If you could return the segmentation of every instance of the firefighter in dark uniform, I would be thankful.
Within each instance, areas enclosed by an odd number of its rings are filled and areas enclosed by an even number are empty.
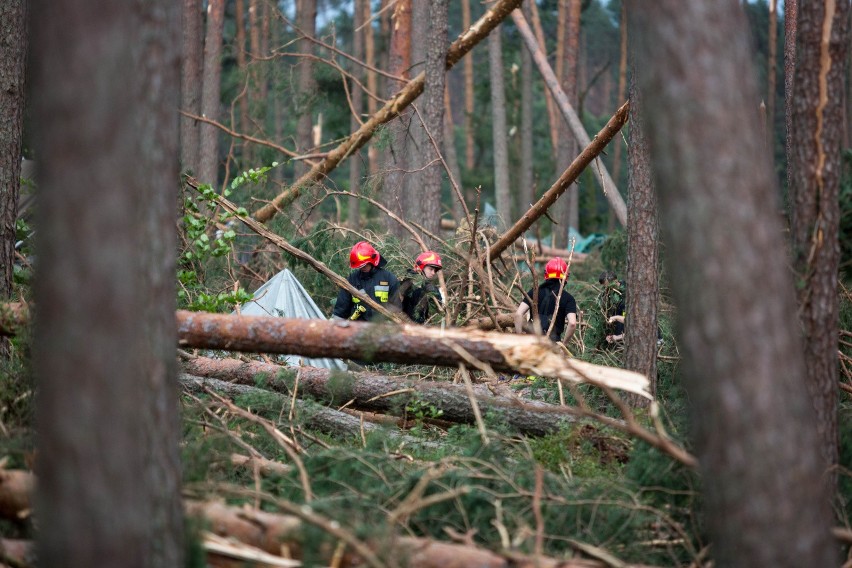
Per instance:
[[[425,251],[416,258],[414,268],[408,270],[409,276],[404,279],[400,286],[400,292],[402,299],[402,309],[413,322],[423,324],[429,319],[436,302],[440,303],[440,292],[434,281],[438,271],[442,270],[442,260],[439,254],[433,251]],[[422,281],[418,284],[417,280],[422,277]]]
[[[383,268],[387,262],[368,242],[362,241],[354,245],[350,252],[350,266],[353,270],[346,279],[354,288],[364,293],[382,305],[390,305],[392,310],[399,309],[398,291],[399,287],[399,281],[393,274]],[[348,291],[340,289],[333,311],[333,319],[345,319],[365,321],[371,321],[376,315],[374,310],[359,299],[352,296]]]
[[[565,343],[571,338],[577,326],[577,308],[576,301],[564,286],[569,274],[567,263],[559,257],[554,257],[545,265],[545,280],[538,288],[536,295],[532,288],[527,292],[527,296],[522,300],[515,313],[515,329],[519,333],[524,332],[524,320],[531,307],[531,303],[537,296],[537,310],[538,320],[532,323],[539,327],[542,334],[547,334],[552,341],[559,342],[565,330]]]
[[[623,280],[618,280],[616,274],[610,271],[604,271],[599,276],[599,283],[604,287],[599,296],[598,301],[607,323],[607,333],[605,340],[609,345],[624,340],[624,326],[626,314],[625,298],[626,286]]]

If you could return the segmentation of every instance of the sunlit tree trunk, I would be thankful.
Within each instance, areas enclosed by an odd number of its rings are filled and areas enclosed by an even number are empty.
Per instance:
[[[423,212],[425,204],[423,190],[427,182],[426,166],[435,156],[424,127],[426,103],[422,94],[418,100],[414,101],[407,117],[407,137],[409,141],[408,154],[408,166],[404,181],[403,195],[401,197],[404,213],[406,217],[419,223],[423,221]],[[427,45],[431,34],[429,16],[431,2],[420,2],[412,0],[411,7],[411,65],[416,74],[425,69],[427,57]],[[425,91],[429,86],[426,80]]]
[[[563,66],[562,87],[569,100],[576,110],[578,99],[578,73],[581,0],[567,0],[564,31]],[[571,228],[579,230],[579,184],[573,184],[566,192],[562,199],[563,203],[560,219],[560,230],[567,245],[569,232]],[[559,171],[564,171],[579,153],[579,145],[569,129],[563,125],[559,146]]]
[[[298,117],[296,138],[299,151],[305,152],[313,148],[313,101],[316,93],[316,81],[314,75],[314,62],[308,58],[302,58],[297,65],[298,71],[298,81],[296,107]],[[315,36],[316,30],[317,0],[298,0],[297,17],[297,24],[303,34],[309,37]],[[313,42],[304,36],[298,43],[299,52],[305,54],[313,54],[315,50]],[[303,162],[297,162],[294,169],[296,180],[310,168]]]
[[[491,88],[492,122],[494,166],[494,188],[497,214],[499,218],[498,225],[504,228],[511,225],[512,221],[511,212],[511,196],[509,184],[507,130],[505,92],[503,66],[501,28],[497,27],[488,37],[489,64]]]
[[[182,27],[183,49],[181,87],[181,109],[186,112],[199,115],[201,110],[202,69],[203,63],[203,14],[201,0],[182,0]],[[199,172],[199,138],[200,124],[195,120],[182,115],[180,119],[180,135],[181,169],[190,171],[196,176]]]
[[[224,0],[209,0],[207,11],[207,26],[204,49],[204,61],[201,98],[201,109],[202,115],[211,120],[217,120],[219,115],[221,84],[221,64],[220,60],[224,19]],[[200,127],[199,171],[197,176],[202,183],[209,183],[215,187],[218,182],[218,130],[210,124],[202,123]]]
[[[839,198],[843,128],[843,97],[849,38],[848,3],[828,1],[802,3],[798,13],[796,66],[793,93],[792,131],[789,135],[792,152],[790,196],[793,261],[798,281],[803,284],[799,288],[800,315],[805,338],[805,352],[808,388],[818,417],[822,452],[829,469],[830,486],[834,489],[838,456],[838,435],[837,428],[839,311],[837,282],[840,256],[839,235],[840,212]]]
[[[0,5],[0,61],[0,155],[0,300],[6,301],[12,294],[14,257],[16,234],[16,224],[21,176],[21,166],[24,110],[25,104],[25,74],[27,47],[27,0],[8,0]]]
[[[819,448],[814,411],[805,386],[805,364],[795,319],[796,303],[779,216],[776,186],[755,103],[759,97],[745,17],[738,0],[711,3],[658,0],[650,11],[644,2],[630,1],[631,31],[638,38],[640,90],[645,94],[645,118],[660,204],[673,296],[677,309],[683,375],[690,402],[695,448],[700,464],[706,507],[705,518],[715,565],[730,567],[769,567],[838,566],[837,549],[830,532],[830,512],[822,478],[825,466]]]
[[[170,0],[109,4],[96,0],[38,0],[33,3],[35,81],[38,155],[51,157],[40,163],[35,301],[37,305],[33,364],[39,391],[36,416],[37,448],[38,565],[77,568],[120,566],[155,568],[185,565],[181,493],[179,396],[177,378],[175,306],[176,204],[179,179],[178,156],[181,4]]]

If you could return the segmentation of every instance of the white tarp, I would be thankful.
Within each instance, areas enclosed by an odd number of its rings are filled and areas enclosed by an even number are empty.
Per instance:
[[[286,268],[274,276],[259,288],[253,295],[253,300],[243,305],[239,311],[244,315],[271,316],[306,319],[327,319],[301,284],[290,270]],[[289,365],[296,366],[303,364],[308,366],[342,370],[346,370],[347,366],[342,360],[325,358],[319,359],[314,359],[293,355],[285,355],[278,358]]]

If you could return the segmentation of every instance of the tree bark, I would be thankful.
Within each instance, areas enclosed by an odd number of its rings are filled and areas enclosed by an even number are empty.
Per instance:
[[[840,215],[839,198],[842,161],[844,68],[847,63],[849,37],[848,2],[826,2],[803,3],[798,14],[797,49],[792,121],[793,131],[789,134],[792,151],[790,196],[793,263],[798,279],[803,285],[798,288],[799,312],[805,339],[806,382],[817,416],[823,457],[826,461],[829,489],[836,489],[836,467],[838,460],[838,348],[839,326],[838,273],[840,257],[839,235]]]
[[[39,387],[36,409],[39,484],[35,510],[39,511],[38,560],[41,566],[87,567],[100,566],[158,567],[183,565],[183,518],[180,502],[180,425],[176,382],[175,269],[178,162],[180,59],[180,3],[162,0],[124,4],[85,0],[36,0],[34,6],[35,112],[38,117],[37,150],[45,158],[40,169],[39,240],[34,295],[39,308],[35,321],[33,372]],[[116,172],[121,172],[121,185],[116,187]]]
[[[203,55],[203,13],[201,0],[183,0],[182,25],[183,51],[181,85],[181,110],[197,115],[201,114],[201,98]],[[197,121],[182,114],[180,119],[181,129],[181,138],[180,142],[181,158],[181,168],[196,175],[199,173],[199,139],[200,126]]]
[[[473,68],[474,58],[471,56],[464,60],[463,70],[464,72],[464,104],[465,116],[464,120],[465,146],[465,168],[469,172],[474,168],[474,157],[475,149],[473,127],[474,103],[474,85]],[[470,0],[461,0],[462,12],[462,26],[464,30],[468,30],[472,24]]]
[[[453,121],[451,99],[449,88],[449,84],[445,84],[443,128],[444,132],[443,137],[443,142],[444,153],[449,172],[448,173],[454,179],[460,190],[462,198],[464,198],[464,192],[456,145],[455,125]],[[453,221],[456,223],[460,222],[465,216],[465,208],[454,191],[451,191],[452,209]],[[445,219],[442,218],[439,223],[439,228],[443,230]]]
[[[564,60],[560,84],[570,105],[576,107],[578,100],[578,73],[581,0],[562,0],[559,7],[565,11],[564,35],[561,39],[564,45],[563,50]],[[565,248],[569,248],[570,228],[579,231],[579,183],[569,185],[561,204],[560,217],[560,226],[554,232],[554,246],[563,246],[557,243],[565,243]],[[576,156],[583,141],[570,131],[563,123],[559,141],[557,168],[561,170],[567,167]]]
[[[218,120],[220,104],[221,80],[221,63],[220,59],[224,21],[224,0],[209,0],[207,10],[207,27],[204,48],[204,56],[201,99],[201,112],[204,117],[213,120]],[[216,188],[218,183],[218,130],[212,124],[202,123],[199,127],[199,156],[198,179]]]
[[[545,95],[545,100],[549,121],[549,131],[551,143],[551,156],[556,163],[559,137],[559,125],[561,122],[551,93],[548,90]],[[546,55],[548,51],[543,30],[541,23],[536,2],[525,4],[525,8],[529,8],[530,21],[535,34],[539,50]]]
[[[650,150],[646,136],[643,113],[642,94],[637,85],[636,76],[643,71],[631,62],[630,97],[630,126],[628,140],[628,192],[627,257],[626,323],[624,336],[625,346],[625,367],[649,377],[651,391],[656,397],[657,359],[657,343],[659,288],[658,274],[659,262],[658,243],[659,237],[657,211],[657,199],[652,177]],[[647,405],[643,399],[638,398],[634,401],[640,405]]]
[[[774,156],[775,110],[776,92],[777,50],[777,6],[778,0],[769,0],[769,19],[768,42],[767,77],[767,126],[768,144],[771,151],[771,155]]]
[[[313,102],[316,91],[316,81],[314,77],[314,63],[308,56],[301,59],[297,65],[298,71],[298,82],[296,106],[296,113],[298,117],[296,139],[298,149],[304,153],[314,146],[313,137]],[[314,43],[309,39],[316,35],[317,0],[297,0],[297,25],[304,36],[298,43],[300,53],[309,54],[314,54]],[[294,175],[297,180],[311,169],[304,162],[298,161],[294,167]]]
[[[239,99],[238,105],[239,111],[239,129],[246,134],[251,133],[250,122],[249,98],[252,97],[252,86],[249,80],[249,71],[246,53],[246,17],[245,0],[235,0],[235,23],[234,50],[237,62],[238,75],[245,87],[238,95]],[[247,140],[241,144],[241,161],[245,168],[253,167],[251,145]]]
[[[435,153],[443,151],[445,143],[444,136],[444,100],[446,80],[446,57],[448,45],[447,30],[447,16],[449,0],[432,0],[428,5],[429,32],[427,36],[425,82],[422,115],[425,137],[423,155],[426,159],[421,192],[411,194],[412,198],[419,200],[421,204],[421,224],[432,234],[439,234],[442,205],[442,177],[443,167]],[[431,243],[434,247],[439,243]],[[447,143],[453,143],[451,138]]]
[[[628,115],[629,103],[624,103],[615,114],[562,175],[526,213],[507,231],[501,235],[497,242],[491,246],[489,257],[492,261],[510,246],[540,217],[545,213],[548,209],[567,188],[602,151],[627,121]]]
[[[786,173],[786,187],[789,195],[792,185],[792,170],[789,166],[793,161],[793,150],[791,145],[792,139],[793,123],[794,80],[796,65],[796,44],[798,9],[798,0],[784,0],[784,27],[785,33],[784,56],[785,110],[785,148],[787,168]]]
[[[505,92],[502,50],[501,30],[498,26],[495,32],[489,35],[488,44],[492,121],[494,184],[494,190],[499,230],[507,227],[512,217],[509,174]]]
[[[645,98],[646,119],[668,251],[671,256],[671,279],[683,356],[683,376],[693,410],[691,416],[706,498],[706,519],[716,566],[836,566],[838,560],[830,535],[830,513],[822,479],[824,468],[814,414],[803,379],[805,371],[800,338],[792,322],[796,306],[777,209],[777,198],[771,168],[754,103],[758,94],[747,30],[739,1],[711,3],[659,0],[650,11],[642,2],[631,2],[631,29],[639,39],[640,90],[655,94]]]
[[[348,161],[350,167],[349,178],[349,191],[355,194],[349,198],[347,219],[349,227],[354,231],[360,231],[360,201],[361,162],[361,154],[360,150],[353,153],[352,159]],[[353,109],[353,115],[350,120],[350,129],[355,132],[360,126],[364,95],[359,83],[363,84],[364,72],[360,63],[354,63],[351,67],[351,72],[356,80],[351,81],[350,90]],[[364,45],[364,22],[363,17],[365,12],[363,4],[368,3],[363,0],[356,0],[353,5],[353,33],[352,40],[353,46],[352,55],[359,62],[363,60],[365,52]]]
[[[520,34],[538,67],[548,88],[552,93],[558,107],[570,128],[573,139],[577,140],[587,148],[592,143],[579,117],[576,113],[567,95],[560,86],[544,55],[539,51],[531,30],[522,13],[516,10],[512,16]],[[599,171],[600,178],[598,180],[606,197],[618,220],[624,226],[627,220],[626,205],[612,178],[603,163],[599,161],[595,169]]]
[[[384,198],[389,208],[400,217],[404,216],[403,196],[404,173],[408,168],[408,138],[406,134],[410,120],[410,112],[403,116],[400,111],[388,116],[386,123],[399,115],[399,119],[391,128],[391,139],[385,154],[385,166],[386,172],[383,185]],[[391,74],[400,77],[401,81],[386,80],[387,95],[390,100],[405,88],[404,83],[408,78],[411,65],[411,18],[412,0],[399,0],[394,6],[390,36],[390,48],[388,58],[388,69]],[[398,237],[403,237],[403,227],[388,215],[387,220],[387,230]],[[364,130],[362,126],[356,133]],[[376,116],[371,114],[370,121]]]
[[[270,219],[282,208],[298,197],[304,187],[324,177],[355,149],[362,147],[373,135],[379,126],[388,122],[394,118],[424,91],[425,73],[421,73],[390,99],[387,104],[368,120],[358,131],[354,133],[284,192],[275,197],[272,201],[255,212],[253,217],[263,223]],[[447,70],[451,68],[520,4],[521,0],[499,0],[477,23],[455,40],[448,50],[447,59]]]
[[[519,179],[518,201],[516,210],[519,214],[529,208],[535,201],[533,150],[533,65],[531,53],[524,48],[521,52],[521,101],[520,134],[521,142],[520,147],[521,169]],[[523,12],[527,17],[530,12],[530,4],[526,3],[523,8]],[[552,103],[548,97],[548,109]]]
[[[617,105],[621,103],[626,97],[627,74],[627,66],[628,52],[627,48],[629,31],[625,3],[622,3],[621,16],[619,21],[620,37],[620,52],[618,80]],[[619,142],[615,145],[612,166],[612,178],[616,184],[620,183],[620,173],[623,144]],[[616,219],[614,211],[611,207],[608,211],[607,224],[607,232],[610,233],[614,232]]]
[[[630,392],[644,395],[648,380],[634,372],[589,364],[575,359],[565,359],[549,341],[536,336],[435,328],[412,325],[375,324],[363,322],[307,320],[275,317],[234,316],[182,311],[177,312],[179,343],[182,347],[300,355],[311,357],[345,358],[378,362],[414,363],[455,367],[460,363],[474,366],[484,364],[497,371],[513,371],[562,379],[568,381],[601,383]]]
[[[8,0],[0,4],[0,82],[0,301],[5,301],[11,296],[13,288],[13,270],[15,257],[16,227],[21,176],[23,121],[25,102],[25,75],[28,37],[27,26],[27,0]]]
[[[390,438],[396,443],[404,443],[406,447],[419,447],[439,448],[440,444],[403,434],[394,429],[389,429],[344,412],[313,404],[309,405],[297,399],[294,404],[297,414],[306,413],[309,417],[306,422],[307,427],[324,433],[342,438],[360,438],[362,434],[366,435],[377,434]],[[242,373],[230,375],[225,368],[213,372],[220,360],[224,365],[242,362],[234,360],[201,359],[195,364],[201,368],[207,369],[221,377],[230,376],[229,381],[186,374],[180,375],[180,382],[183,388],[191,392],[202,392],[206,387],[232,398],[243,394],[260,393],[270,397],[269,390],[259,388]],[[269,367],[258,369],[260,374],[276,377],[294,369],[267,364],[263,364]],[[274,473],[281,473],[283,468],[289,470],[289,466],[280,462],[260,462],[261,466]],[[282,408],[290,405],[292,392],[285,392],[277,397]],[[3,504],[2,487],[2,477],[0,477],[0,508]],[[306,368],[308,373],[323,371],[320,369]],[[244,457],[240,462],[248,462],[252,458]],[[323,383],[328,393],[327,383]]]

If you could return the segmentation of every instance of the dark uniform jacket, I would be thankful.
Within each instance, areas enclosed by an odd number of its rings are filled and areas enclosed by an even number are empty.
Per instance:
[[[362,291],[382,305],[392,304],[398,308],[400,304],[398,296],[399,281],[393,274],[383,268],[386,263],[386,258],[381,258],[379,265],[368,272],[363,272],[359,270],[353,270],[346,279],[356,289]],[[359,305],[363,304],[365,311],[355,318],[360,321],[369,321],[374,318],[375,314],[372,308],[351,295],[348,291],[340,289],[338,295],[332,315],[348,319],[357,311]]]
[[[402,309],[414,323],[424,324],[429,318],[432,311],[434,301],[432,298],[438,296],[439,292],[438,288],[431,282],[424,280],[418,285],[415,275],[404,279],[400,287],[400,294],[402,298]]]
[[[564,288],[559,296],[560,279],[553,278],[547,280],[539,286],[538,293],[537,310],[542,333],[546,334],[551,325],[551,321],[556,318],[549,337],[554,342],[560,341],[564,330],[567,317],[569,313],[577,314],[577,306],[574,297]],[[527,294],[531,300],[535,299],[534,290],[530,289]],[[531,302],[524,297],[523,302],[531,307]],[[559,301],[557,309],[557,296]]]

